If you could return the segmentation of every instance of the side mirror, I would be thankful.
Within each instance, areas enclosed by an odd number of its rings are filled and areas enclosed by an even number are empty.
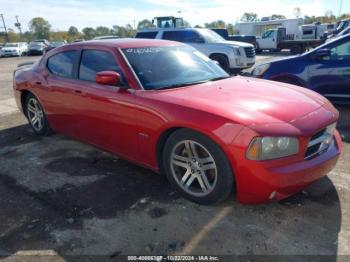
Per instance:
[[[104,85],[116,85],[120,83],[120,78],[121,80],[120,74],[116,73],[118,72],[110,71],[101,71],[103,72],[98,72],[96,75],[96,83]]]
[[[314,55],[314,59],[320,59],[327,58],[328,56],[328,59],[331,55],[331,53],[330,49],[326,49],[326,48],[324,49],[320,49],[316,51]]]

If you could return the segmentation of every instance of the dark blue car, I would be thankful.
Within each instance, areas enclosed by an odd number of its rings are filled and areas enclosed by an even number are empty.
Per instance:
[[[301,55],[288,58],[259,65],[254,69],[252,74],[257,77],[297,85],[313,90],[323,95],[335,104],[345,104],[350,105],[350,34],[337,38]]]

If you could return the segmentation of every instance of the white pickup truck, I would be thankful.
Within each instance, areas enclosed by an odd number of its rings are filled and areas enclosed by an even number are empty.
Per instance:
[[[138,31],[135,38],[160,39],[182,42],[190,45],[198,50],[213,60],[217,61],[224,70],[228,72],[238,72],[244,69],[251,67],[255,64],[255,47],[251,44],[232,41],[227,41],[219,35],[211,30],[207,29],[187,28],[151,28]]]
[[[285,28],[280,28],[276,29],[272,29],[267,31],[263,34],[261,38],[257,38],[257,54],[264,50],[275,51],[279,51],[283,49],[289,49],[292,54],[299,54],[305,52],[309,48],[313,48],[318,46],[324,42],[324,40],[318,39],[301,39],[297,40],[291,39],[286,34]]]

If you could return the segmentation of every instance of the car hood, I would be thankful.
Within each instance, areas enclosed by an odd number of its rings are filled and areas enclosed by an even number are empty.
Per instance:
[[[248,43],[235,41],[219,41],[221,42],[210,43],[213,44],[222,45],[235,46],[244,47],[242,48],[247,47],[253,47],[253,45]]]
[[[271,81],[241,77],[234,77],[223,80],[211,82],[202,84],[179,88],[156,91],[146,92],[146,95],[153,99],[160,100],[164,102],[176,104],[207,112],[227,118],[233,121],[244,125],[278,123],[290,122],[308,114],[320,108],[323,104],[328,103],[326,99],[312,91],[295,86]]]

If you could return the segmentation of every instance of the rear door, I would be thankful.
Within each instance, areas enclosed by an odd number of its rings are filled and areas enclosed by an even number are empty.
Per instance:
[[[326,48],[329,48],[331,52],[331,56],[316,60],[312,60],[311,64],[308,68],[309,79],[312,89],[323,95],[335,103],[345,103],[350,104],[350,37],[346,38],[331,44]]]
[[[164,31],[162,37],[162,39],[167,40],[180,42],[188,44],[195,48],[204,54],[208,56],[210,55],[210,51],[205,43],[205,41],[199,33],[193,30],[173,30],[169,31]]]
[[[74,72],[79,60],[80,50],[67,50],[55,54],[49,57],[46,62],[45,69],[43,73],[44,77],[42,81],[37,81],[33,84],[38,88],[34,89],[40,93],[39,96],[43,105],[50,124],[55,130],[75,137],[79,121],[78,110],[78,104],[80,97],[80,86],[76,79]]]

